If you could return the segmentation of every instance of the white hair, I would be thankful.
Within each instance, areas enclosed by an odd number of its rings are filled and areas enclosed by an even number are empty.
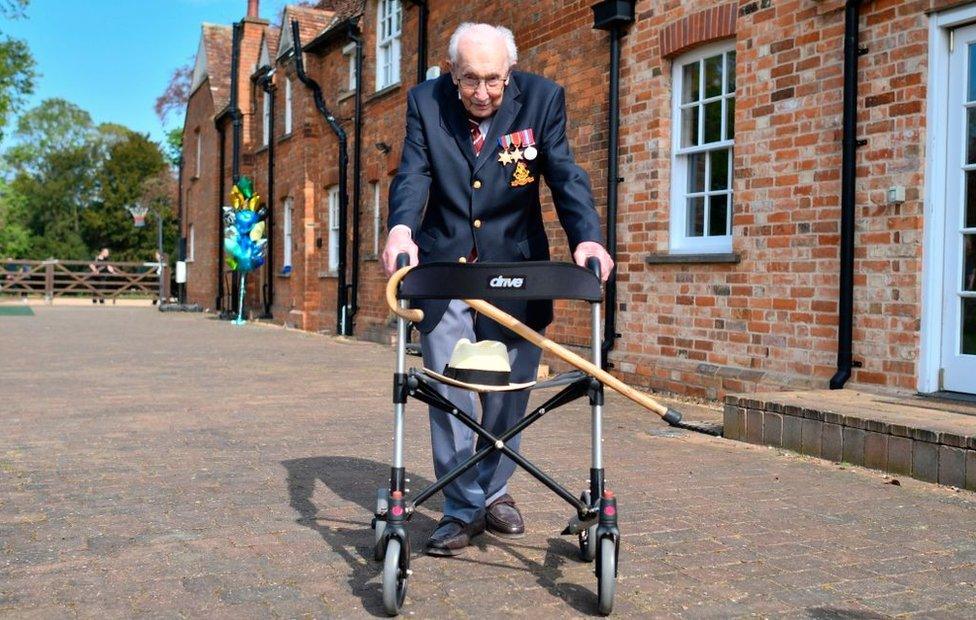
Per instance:
[[[494,34],[502,38],[506,48],[509,60],[509,66],[516,65],[518,54],[513,32],[508,28],[503,26],[499,26],[483,23],[464,22],[458,26],[452,35],[449,42],[448,56],[451,63],[456,66],[458,61],[458,49],[459,43],[462,37],[469,34]]]

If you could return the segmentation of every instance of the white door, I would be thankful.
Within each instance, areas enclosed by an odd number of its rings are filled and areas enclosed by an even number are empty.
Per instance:
[[[976,25],[957,29],[954,34],[954,44],[949,63],[949,100],[944,250],[944,277],[941,348],[942,352],[941,366],[943,370],[942,389],[959,392],[976,393]]]

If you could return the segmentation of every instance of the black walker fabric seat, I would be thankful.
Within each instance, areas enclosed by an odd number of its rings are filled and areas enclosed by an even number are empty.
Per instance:
[[[404,300],[431,299],[484,299],[553,300],[560,299],[602,302],[602,292],[600,279],[594,272],[570,263],[556,262],[484,263],[434,262],[412,268],[401,281],[398,297]]]

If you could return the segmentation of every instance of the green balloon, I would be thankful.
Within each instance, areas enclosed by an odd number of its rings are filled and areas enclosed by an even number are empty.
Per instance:
[[[253,195],[254,191],[252,182],[250,178],[244,176],[239,179],[237,185],[241,193],[245,199],[250,199]]]

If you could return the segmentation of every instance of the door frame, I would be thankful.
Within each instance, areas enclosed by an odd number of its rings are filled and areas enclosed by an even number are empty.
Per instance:
[[[937,97],[936,93],[948,93],[950,32],[956,28],[976,23],[976,3],[930,15],[929,28],[929,70],[926,100],[927,143],[924,174],[925,186],[923,217],[922,298],[917,386],[918,392],[929,393],[941,390],[940,373],[942,354],[942,341],[945,251],[943,241],[945,233],[945,213],[941,206],[945,203],[948,178],[947,161],[948,138],[947,131],[949,104],[947,97]]]

